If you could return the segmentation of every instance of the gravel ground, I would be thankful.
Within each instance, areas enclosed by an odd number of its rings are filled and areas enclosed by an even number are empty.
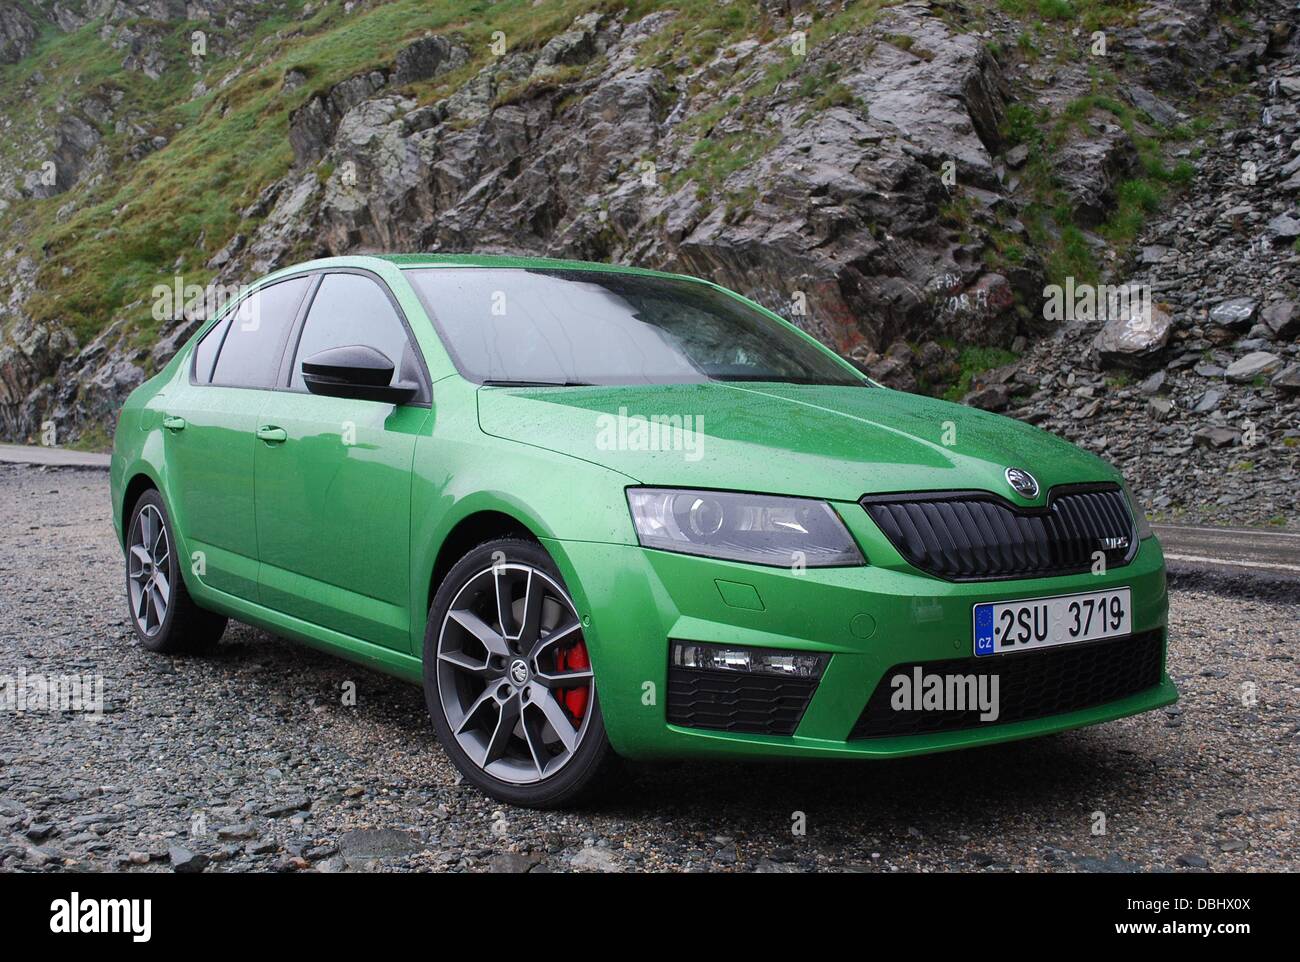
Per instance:
[[[1183,591],[1173,597],[1173,658],[1182,701],[1169,709],[1079,732],[959,754],[879,764],[693,764],[631,767],[621,787],[598,806],[574,813],[537,813],[506,808],[461,785],[435,742],[419,690],[233,622],[216,656],[168,660],[138,647],[123,611],[120,559],[108,518],[106,473],[0,466],[0,501],[9,519],[0,552],[0,676],[103,674],[105,714],[96,722],[79,713],[0,711],[0,870],[121,869],[137,871],[359,869],[489,871],[633,870],[1098,871],[1296,870],[1300,686],[1296,668],[1300,607]],[[356,706],[341,704],[347,682],[355,683]],[[805,834],[792,830],[803,812]]]

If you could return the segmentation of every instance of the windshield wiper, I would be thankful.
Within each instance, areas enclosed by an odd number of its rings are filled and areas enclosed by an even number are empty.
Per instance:
[[[594,386],[588,382],[567,380],[563,381],[529,380],[503,379],[485,379],[480,383],[484,386],[527,387],[557,387]]]
[[[718,382],[749,383],[773,383],[812,386],[870,386],[868,381],[834,381],[824,378],[758,374],[708,374],[710,379]]]

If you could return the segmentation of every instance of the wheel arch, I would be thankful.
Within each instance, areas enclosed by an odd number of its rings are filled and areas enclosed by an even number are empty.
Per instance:
[[[450,570],[469,550],[486,541],[507,537],[521,537],[541,544],[539,536],[530,526],[515,515],[499,508],[486,508],[470,512],[454,523],[439,544],[427,585],[427,595],[425,601],[425,612],[431,608],[435,594]]]
[[[155,466],[145,459],[139,459],[122,474],[127,480],[123,485],[120,500],[114,507],[120,512],[119,541],[124,551],[130,523],[130,512],[142,494],[148,490],[155,490],[162,501],[171,526],[173,540],[181,557],[189,558],[189,550],[179,518],[165,482],[165,472],[155,470]],[[187,590],[193,593],[195,585],[189,565],[183,563],[178,569]]]
[[[132,509],[144,492],[150,489],[158,490],[163,497],[160,485],[152,475],[138,468],[125,484],[119,508],[122,521],[123,539],[130,520],[130,514]]]

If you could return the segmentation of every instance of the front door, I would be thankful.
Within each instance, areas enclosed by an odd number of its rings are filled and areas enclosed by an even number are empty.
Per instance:
[[[416,439],[430,418],[429,387],[403,319],[383,282],[363,273],[329,273],[322,279],[291,352],[292,362],[281,375],[287,389],[271,394],[259,417],[255,455],[256,510],[260,565],[259,599],[265,606],[311,623],[405,653],[411,651],[409,599],[411,473]],[[307,394],[301,375],[301,361],[329,348],[357,344],[373,347],[394,361],[395,378],[419,382],[422,390],[412,402],[402,405]]]

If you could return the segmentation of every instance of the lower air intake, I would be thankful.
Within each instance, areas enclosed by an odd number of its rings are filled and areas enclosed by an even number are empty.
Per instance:
[[[849,735],[849,740],[931,734],[965,730],[1047,717],[1100,706],[1149,689],[1160,683],[1162,666],[1162,630],[1157,630],[1118,639],[1004,655],[897,664],[884,674]],[[998,716],[995,721],[981,721],[978,707],[965,710],[896,710],[892,704],[895,689],[890,680],[901,673],[910,676],[918,666],[925,675],[998,675]]]
[[[769,735],[789,735],[794,733],[818,684],[815,678],[785,678],[768,675],[670,667],[668,673],[667,722],[680,726]]]

